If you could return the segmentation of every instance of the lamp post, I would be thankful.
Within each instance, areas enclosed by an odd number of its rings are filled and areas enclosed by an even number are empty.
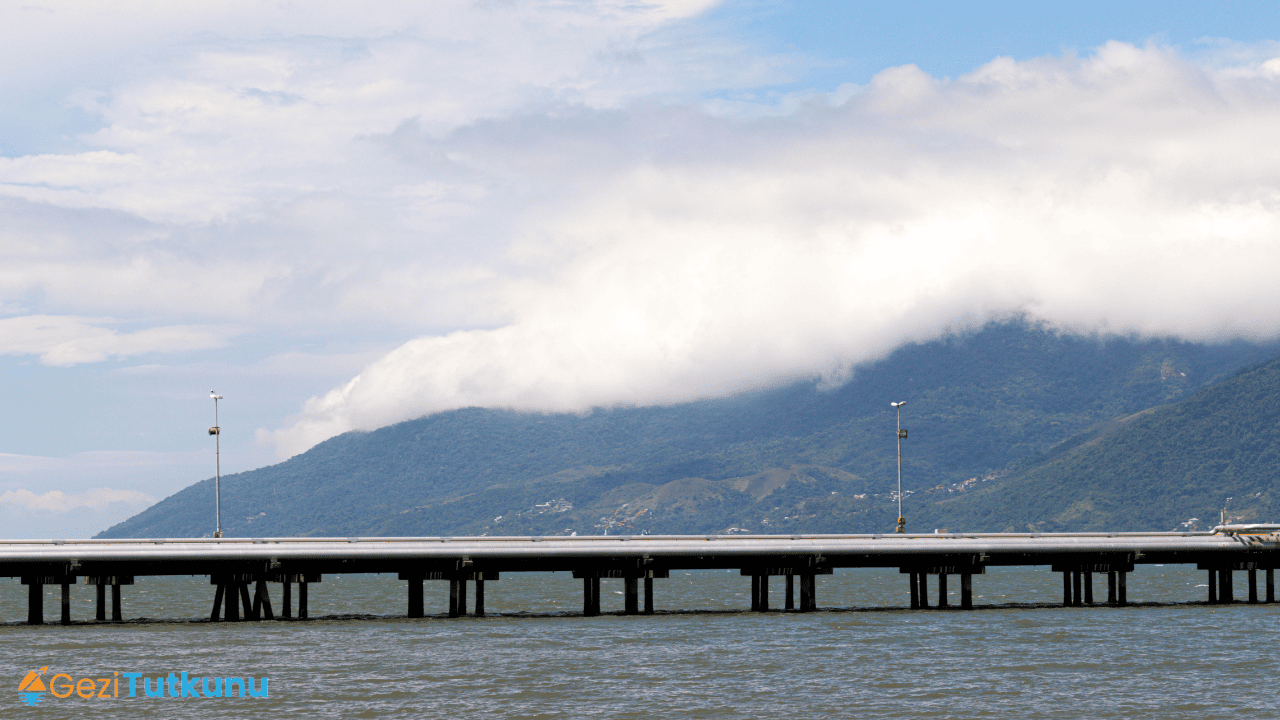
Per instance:
[[[210,395],[215,403],[215,425],[208,430],[209,434],[215,436],[215,512],[216,528],[213,537],[218,538],[222,537],[220,518],[220,430],[218,416],[218,401],[224,397],[211,390]]]
[[[902,459],[901,446],[902,440],[907,437],[907,431],[901,427],[901,407],[905,405],[905,401],[893,402],[890,405],[895,408],[897,412],[897,455],[898,477],[898,490],[897,494],[898,502],[898,516],[896,530],[897,533],[905,533],[906,520],[903,514],[902,504],[903,500],[902,481]]]

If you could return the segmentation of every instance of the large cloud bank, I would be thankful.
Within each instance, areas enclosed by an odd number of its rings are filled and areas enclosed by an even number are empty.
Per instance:
[[[511,319],[501,327],[415,339],[376,362],[348,384],[308,403],[295,424],[274,436],[287,453],[349,429],[371,428],[441,410],[471,405],[567,410],[622,403],[668,402],[728,393],[789,378],[836,373],[847,363],[869,360],[906,341],[1018,311],[1078,331],[1165,334],[1201,339],[1274,336],[1280,328],[1280,145],[1272,141],[1280,120],[1280,60],[1213,71],[1190,65],[1170,51],[1115,43],[1088,56],[1017,63],[1001,58],[954,82],[937,80],[912,67],[890,68],[840,101],[819,96],[783,117],[745,119],[679,106],[490,125],[462,132],[451,142],[512,168],[533,164],[532,153],[559,154],[558,180],[581,173],[580,192],[531,218],[510,251],[514,261],[550,265],[544,276],[506,284],[499,296]],[[499,141],[515,132],[525,139],[518,147]]]
[[[303,364],[317,338],[363,338],[382,348],[404,342],[347,383],[311,401],[283,428],[258,433],[286,457],[336,434],[471,405],[547,411],[688,400],[808,377],[838,382],[849,367],[908,341],[1019,312],[1079,331],[1178,335],[1189,338],[1272,337],[1280,333],[1280,203],[1280,53],[1257,47],[1191,59],[1170,48],[1112,43],[1082,54],[1017,62],[999,57],[966,76],[941,80],[910,66],[886,69],[864,84],[778,97],[756,91],[787,79],[791,59],[758,56],[687,29],[713,2],[382,3],[370,10],[316,2],[307,14],[248,0],[166,7],[86,4],[0,7],[0,81],[13,107],[34,108],[29,118],[0,112],[6,128],[66,124],[63,134],[30,131],[26,149],[0,148],[0,352],[64,366],[112,358],[161,357],[276,338]]]

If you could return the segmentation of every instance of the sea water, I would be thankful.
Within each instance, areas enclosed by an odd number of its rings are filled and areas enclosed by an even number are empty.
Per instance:
[[[994,568],[973,579],[975,610],[908,610],[908,578],[893,569],[840,570],[817,579],[818,612],[749,613],[750,579],[734,571],[677,571],[655,582],[656,615],[624,616],[621,580],[602,580],[600,617],[581,617],[582,584],[567,574],[506,573],[486,585],[486,617],[445,618],[448,583],[427,581],[427,618],[407,620],[405,584],[392,575],[329,575],[310,587],[310,620],[209,623],[214,589],[206,577],[138,577],[135,585],[122,587],[125,623],[93,623],[95,588],[73,585],[73,626],[59,626],[61,587],[46,587],[45,626],[25,626],[27,587],[0,579],[0,718],[673,718],[1276,718],[1280,605],[1205,605],[1206,573],[1172,566],[1141,566],[1129,576],[1129,607],[1061,608],[1061,576],[1046,568]],[[130,672],[150,678],[269,678],[267,697],[142,697],[130,698],[123,682],[113,697],[55,697],[47,691],[31,706],[17,689],[27,672],[48,666],[43,678],[113,679]],[[783,578],[772,578],[770,607],[783,607]],[[959,578],[951,578],[951,604],[959,605]],[[1097,596],[1105,599],[1105,576],[1099,576]],[[278,613],[280,586],[271,586]]]

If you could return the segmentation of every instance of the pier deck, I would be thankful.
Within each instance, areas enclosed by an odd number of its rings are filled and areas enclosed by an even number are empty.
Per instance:
[[[1047,565],[1063,574],[1064,605],[1093,605],[1093,579],[1096,572],[1107,577],[1107,603],[1127,603],[1127,574],[1141,564],[1192,564],[1209,573],[1208,602],[1233,602],[1233,572],[1248,572],[1249,602],[1259,602],[1257,570],[1265,571],[1265,602],[1274,602],[1274,570],[1280,563],[1280,526],[1221,526],[1211,533],[1125,533],[801,535],[388,538],[247,538],[111,540],[0,540],[0,576],[19,577],[30,587],[28,623],[43,623],[43,585],[62,585],[62,621],[69,624],[69,586],[80,581],[97,586],[97,620],[106,621],[106,587],[111,587],[113,620],[121,620],[121,589],[140,575],[209,575],[215,588],[212,620],[273,619],[269,582],[281,584],[281,617],[293,617],[293,585],[297,585],[298,617],[306,617],[309,586],[331,573],[395,573],[407,583],[408,616],[423,617],[422,583],[426,580],[450,580],[450,615],[466,614],[468,582],[475,588],[474,614],[484,613],[484,582],[498,580],[501,573],[566,571],[583,580],[583,614],[598,615],[600,578],[624,578],[626,611],[638,613],[642,580],[645,612],[653,612],[653,580],[666,578],[673,569],[738,569],[752,580],[752,610],[768,610],[768,578],[786,577],[786,609],[816,610],[816,577],[843,568],[896,568],[907,576],[911,608],[929,607],[929,576],[937,577],[937,606],[946,606],[948,576],[960,576],[962,609],[971,607],[973,575],[982,575],[987,567]],[[799,584],[799,605],[792,597]]]

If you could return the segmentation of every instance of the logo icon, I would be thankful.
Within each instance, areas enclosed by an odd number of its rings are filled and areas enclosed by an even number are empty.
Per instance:
[[[19,693],[28,706],[33,706],[42,701],[43,695],[47,690],[46,686],[42,679],[43,674],[49,669],[47,665],[38,671],[34,670],[29,671],[19,685]]]

